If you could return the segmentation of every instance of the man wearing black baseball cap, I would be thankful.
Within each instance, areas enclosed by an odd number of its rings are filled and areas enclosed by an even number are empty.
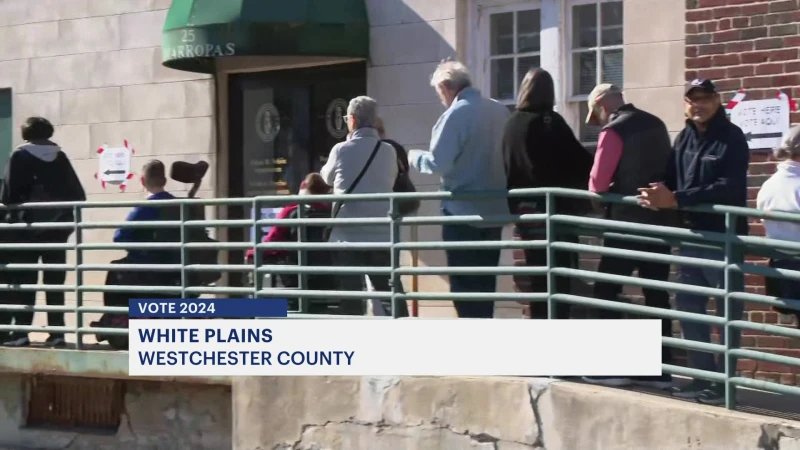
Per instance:
[[[685,94],[686,126],[678,136],[673,147],[673,154],[664,183],[655,183],[640,189],[639,201],[642,206],[653,209],[680,208],[705,204],[715,204],[745,207],[747,203],[747,175],[749,160],[748,144],[742,130],[728,120],[717,89],[712,80],[696,79],[687,84]],[[674,389],[673,395],[683,398],[694,398],[705,404],[720,404],[724,402],[724,385],[702,380],[695,380],[689,385]],[[678,272],[679,283],[714,288],[721,287],[724,281],[724,270],[680,265]],[[686,212],[682,214],[682,225],[696,232],[726,232],[725,216],[720,214]],[[678,292],[674,298],[677,310],[699,314],[707,314],[708,296]],[[713,353],[689,351],[689,366],[699,370],[723,372],[725,368],[724,354],[717,362]],[[690,321],[681,321],[681,328],[685,339],[709,343],[711,332],[709,325]],[[724,251],[686,247],[680,249],[681,256],[713,260],[724,260]],[[734,301],[730,316],[731,320],[741,320],[743,304]],[[736,233],[742,235],[748,232],[747,219],[741,216],[736,224]],[[724,317],[725,307],[723,299],[716,299],[716,314]],[[729,338],[735,348],[739,346],[741,332],[731,332]],[[724,330],[720,330],[720,340],[724,342]]]

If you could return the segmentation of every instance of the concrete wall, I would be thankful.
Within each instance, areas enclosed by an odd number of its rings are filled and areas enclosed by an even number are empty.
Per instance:
[[[169,0],[1,0],[0,5],[0,88],[13,88],[14,123],[17,127],[28,115],[43,115],[57,126],[54,138],[71,158],[90,200],[101,201],[142,199],[142,190],[137,179],[132,180],[126,194],[111,186],[104,190],[94,176],[98,165],[96,149],[104,144],[121,145],[126,138],[136,150],[131,168],[138,173],[147,159],[158,158],[169,164],[178,159],[215,161],[215,135],[212,117],[214,106],[213,86],[209,77],[165,68],[161,64],[160,39]],[[85,214],[84,220],[116,221],[124,219],[127,210],[93,210]],[[105,263],[119,257],[119,252],[85,252],[85,263]],[[84,233],[84,241],[109,242],[114,230],[93,230]],[[209,176],[200,195],[208,197],[213,194],[214,176]],[[105,274],[87,273],[85,283],[102,284]],[[100,294],[86,294],[87,303],[100,301]],[[187,189],[173,183],[168,187],[179,194]],[[68,323],[74,323],[74,315],[69,314]],[[37,313],[37,323],[45,316]]]
[[[454,450],[578,450],[622,450],[647,449],[660,450],[709,449],[744,450],[757,449],[786,450],[800,448],[800,423],[761,417],[649,395],[599,387],[540,379],[467,378],[375,378],[264,377],[235,379],[233,384],[234,450],[278,449],[283,450],[392,450],[396,449],[417,450],[441,449]]]
[[[686,2],[671,0],[625,0],[623,5],[624,73],[624,92],[627,100],[659,117],[665,121],[670,132],[674,135],[684,127],[683,102],[685,33],[683,20]],[[660,19],[654,21],[653,16]]]
[[[181,450],[225,450],[231,448],[231,430],[230,387],[133,381],[126,382],[125,406],[118,431],[111,433],[91,433],[65,430],[61,431],[24,427],[27,404],[27,382],[24,376],[3,374],[0,378],[0,449],[12,448],[16,450],[24,449],[115,450],[121,449],[140,450],[160,449]]]

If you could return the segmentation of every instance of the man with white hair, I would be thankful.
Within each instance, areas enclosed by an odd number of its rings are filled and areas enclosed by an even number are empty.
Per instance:
[[[327,184],[332,185],[335,194],[391,193],[398,174],[397,160],[394,148],[381,140],[377,130],[378,110],[377,102],[370,97],[360,96],[350,100],[345,118],[350,134],[349,139],[334,146],[320,174]],[[329,242],[390,242],[390,227],[386,225],[364,225],[358,226],[332,227]],[[389,201],[350,201],[344,200],[340,209],[334,206],[334,218],[387,218],[389,211]],[[391,254],[389,250],[368,251],[338,251],[335,255],[336,266],[375,267],[389,267],[391,263]],[[363,275],[341,275],[340,286],[344,291],[359,291],[365,288]],[[339,313],[351,315],[363,315],[365,311],[365,302],[361,300],[341,300]],[[369,275],[372,284],[376,291],[391,291],[390,275]],[[408,316],[406,301],[400,301],[398,306],[400,316]]]
[[[510,114],[506,107],[496,101],[483,97],[478,89],[473,87],[469,70],[461,62],[449,61],[439,65],[430,80],[446,109],[432,129],[430,151],[414,150],[409,151],[409,163],[423,173],[440,175],[441,189],[455,193],[496,191],[506,191],[506,175],[501,145],[505,124]],[[476,215],[482,218],[510,214],[505,199],[492,198],[481,200],[446,200],[442,202],[443,215]],[[471,224],[443,225],[442,237],[443,241],[496,241],[502,239],[502,225],[477,220]],[[500,249],[446,250],[448,266],[465,266],[496,267],[499,263]],[[451,292],[494,292],[496,288],[496,275],[451,275],[450,280]],[[493,318],[494,306],[493,301],[454,301],[459,318]]]

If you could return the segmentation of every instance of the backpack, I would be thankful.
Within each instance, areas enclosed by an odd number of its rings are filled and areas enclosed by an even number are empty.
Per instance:
[[[73,221],[73,214],[71,208],[37,208],[35,209],[27,209],[22,212],[23,222],[30,223],[69,222]],[[50,194],[46,181],[40,179],[38,175],[33,175],[33,183],[30,195],[26,202],[31,203],[46,203],[63,201]]]

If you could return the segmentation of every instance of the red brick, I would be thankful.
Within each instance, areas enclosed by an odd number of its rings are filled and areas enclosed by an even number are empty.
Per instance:
[[[704,21],[712,19],[713,15],[711,10],[691,10],[686,12],[685,16],[686,22],[693,22]]]
[[[686,46],[685,49],[685,57],[689,58],[698,56],[697,55],[698,49],[696,46]]]
[[[697,0],[696,6],[699,8],[704,8],[724,6],[726,5],[726,0]]]
[[[737,361],[737,370],[744,371],[754,371],[756,368],[756,362],[753,360],[745,359],[741,359]]]
[[[734,66],[740,64],[740,58],[739,54],[735,54],[716,55],[712,57],[712,65],[717,67],[724,66]]]
[[[754,347],[758,344],[756,344],[757,337],[753,337],[749,336],[747,337],[743,337],[741,340],[741,347],[746,348]]]
[[[713,42],[724,42],[737,41],[742,38],[742,30],[728,30],[726,31],[720,31],[713,34],[712,39]]]
[[[687,69],[694,69],[707,68],[711,67],[712,63],[712,57],[708,56],[703,56],[705,57],[687,58],[685,61]]]
[[[726,53],[725,44],[709,44],[705,45],[698,45],[698,55],[708,55],[721,54]]]
[[[730,30],[732,27],[732,21],[730,18],[726,18],[719,21],[717,25],[718,30]]]
[[[730,6],[728,7],[717,8],[713,10],[713,17],[716,19],[739,16],[742,11],[742,7],[736,6]]]
[[[743,66],[731,67],[727,69],[727,77],[733,78],[738,77],[745,77],[754,75],[755,72],[754,69],[757,66],[750,65],[746,65],[748,66]]]
[[[769,9],[767,3],[757,3],[755,4],[745,5],[741,7],[741,16],[752,16],[767,13]]]
[[[741,62],[744,64],[758,64],[766,62],[769,60],[770,53],[765,51],[759,51],[755,52],[748,52],[741,54]]]
[[[768,77],[751,77],[743,79],[743,87],[746,89],[751,88],[768,87],[772,86],[772,78]]]
[[[709,22],[704,22],[700,24],[699,25],[700,29],[705,33],[710,33],[715,32],[719,30],[719,22],[717,21],[707,21]]]
[[[755,75],[772,75],[779,74],[783,73],[784,67],[784,63],[770,63],[766,64],[762,64],[755,67]]]
[[[697,71],[686,71],[685,74],[685,81],[688,81],[686,82],[693,80],[697,78]]]
[[[717,88],[722,91],[731,90],[737,90],[742,87],[742,78],[728,78],[730,79],[725,79],[714,82]]]
[[[765,21],[764,22],[764,17],[763,15],[761,16],[753,16],[749,18],[751,28],[753,26],[760,26],[764,25]]]
[[[779,25],[769,26],[769,36],[795,36],[798,32],[798,28],[797,24],[783,24]]]
[[[783,47],[783,38],[766,38],[764,39],[759,39],[755,41],[755,50],[771,49],[775,49]]]
[[[735,28],[745,28],[749,26],[749,18],[745,17],[737,17],[732,19],[732,26]]]
[[[752,51],[754,48],[754,42],[750,41],[744,41],[742,42],[734,42],[726,44],[726,51],[729,53],[739,53],[748,51]]]
[[[766,162],[770,161],[769,155],[765,153],[753,153],[750,158],[750,162],[751,164],[755,162]]]
[[[756,27],[748,28],[741,30],[741,39],[746,40],[750,40],[767,37],[769,32],[768,28],[763,26]]]
[[[785,48],[786,47],[800,46],[800,36],[787,36],[783,38]]]
[[[685,25],[685,34],[694,34],[698,32],[698,24],[696,23],[688,23],[686,24]]]
[[[794,61],[785,64],[785,72],[799,72],[800,70],[800,61]],[[789,95],[789,93],[786,94]]]
[[[769,348],[777,349],[781,349],[786,348],[789,338],[776,336],[759,336],[755,338],[758,348],[764,349]]]
[[[797,0],[784,0],[782,1],[770,1],[768,9],[770,13],[779,12],[789,11],[793,10],[797,8]]]
[[[758,361],[757,366],[759,372],[768,372],[772,374],[777,377],[777,381],[773,377],[772,381],[776,381],[780,382],[780,374],[786,373],[790,371],[790,367],[786,365],[771,362],[763,361]]]
[[[793,86],[800,85],[800,74],[785,74],[772,77],[771,79],[773,87]]]

